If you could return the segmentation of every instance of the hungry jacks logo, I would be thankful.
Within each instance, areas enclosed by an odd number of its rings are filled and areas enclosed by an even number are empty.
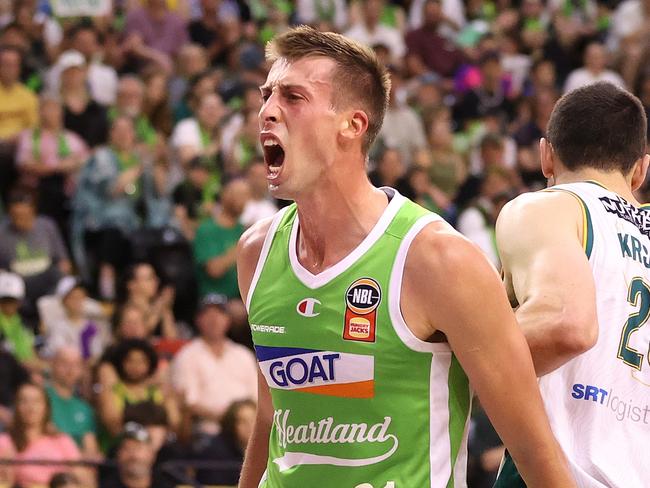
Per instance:
[[[381,290],[379,285],[373,278],[361,278],[352,283],[348,288],[346,292],[346,309],[344,325],[343,338],[347,340],[366,342],[375,342],[376,320],[376,310],[380,303],[381,299]]]

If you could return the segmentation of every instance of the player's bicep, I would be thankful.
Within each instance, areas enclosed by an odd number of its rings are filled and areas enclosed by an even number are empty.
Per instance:
[[[549,315],[549,319],[561,313],[566,320],[570,315],[581,321],[588,319],[595,307],[595,288],[591,270],[583,243],[583,234],[588,231],[582,228],[583,223],[582,212],[579,201],[571,195],[557,192],[540,194],[517,200],[505,208],[497,223],[497,241],[503,261],[505,275],[519,305],[529,307],[538,307]]]

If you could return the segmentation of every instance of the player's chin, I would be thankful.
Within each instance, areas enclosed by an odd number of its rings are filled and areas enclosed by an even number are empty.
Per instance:
[[[285,200],[295,200],[295,192],[292,192],[288,184],[286,183],[272,181],[268,181],[268,185],[269,193],[273,198]]]

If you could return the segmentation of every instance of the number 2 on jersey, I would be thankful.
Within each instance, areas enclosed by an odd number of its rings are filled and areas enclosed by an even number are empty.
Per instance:
[[[640,371],[643,363],[644,355],[632,348],[628,344],[632,334],[645,325],[650,316],[650,286],[642,279],[637,277],[633,279],[629,287],[628,294],[628,302],[635,307],[639,307],[637,312],[630,315],[623,328],[619,345],[617,357],[626,364]],[[650,349],[648,358],[650,362]]]

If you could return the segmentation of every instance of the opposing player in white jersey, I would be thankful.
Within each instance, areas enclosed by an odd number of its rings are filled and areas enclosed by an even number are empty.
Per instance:
[[[650,486],[650,323],[650,214],[632,194],[644,181],[650,157],[646,154],[646,113],[636,97],[608,83],[598,83],[570,92],[559,100],[549,120],[548,137],[540,142],[542,169],[552,186],[545,190],[520,196],[503,208],[497,224],[497,240],[502,260],[505,283],[519,322],[529,343],[552,428],[566,454],[580,488],[644,488]],[[525,486],[507,456],[495,487]]]

